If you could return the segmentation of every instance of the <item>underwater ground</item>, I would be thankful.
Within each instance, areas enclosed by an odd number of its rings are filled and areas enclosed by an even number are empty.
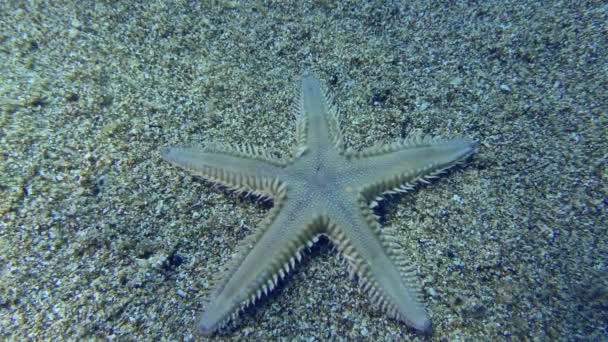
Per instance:
[[[480,147],[469,164],[414,192],[391,198],[381,211],[383,226],[398,229],[404,247],[416,262],[425,302],[433,323],[432,340],[494,340],[504,338],[551,340],[599,340],[608,338],[608,211],[608,6],[601,1],[497,1],[474,6],[465,1],[291,1],[159,1],[119,2],[1,1],[0,12],[0,340],[37,339],[193,340],[197,314],[202,310],[212,276],[226,264],[237,245],[262,220],[269,206],[217,187],[170,166],[159,157],[162,146],[195,145],[211,140],[254,144],[272,150],[276,156],[287,156],[294,141],[295,123],[291,109],[294,85],[305,68],[312,68],[327,85],[340,112],[346,143],[356,149],[420,134],[475,139]],[[357,286],[331,244],[323,239],[272,294],[231,321],[216,337],[227,339],[271,339],[280,337],[308,341],[331,339],[422,340],[426,338],[380,312]]]

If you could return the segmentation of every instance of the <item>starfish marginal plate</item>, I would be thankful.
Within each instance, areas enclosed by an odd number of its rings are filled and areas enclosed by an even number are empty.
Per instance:
[[[361,286],[388,315],[420,331],[428,332],[432,324],[421,302],[421,295],[413,262],[405,257],[395,234],[388,229],[381,229],[373,210],[384,194],[412,190],[418,182],[426,182],[454,166],[465,162],[475,151],[475,144],[467,140],[443,140],[426,137],[418,137],[360,151],[345,148],[340,129],[337,112],[323,85],[312,73],[306,71],[302,76],[298,102],[295,108],[297,119],[296,144],[289,159],[280,160],[253,146],[210,143],[201,148],[168,147],[161,154],[166,161],[213,182],[222,184],[239,192],[248,192],[273,198],[274,205],[268,215],[252,234],[241,242],[235,256],[224,271],[219,273],[214,279],[211,292],[197,326],[199,332],[206,335],[213,333],[242,310],[273,289],[301,258],[302,251],[317,241],[320,234],[328,237],[347,261],[352,274],[356,274]]]

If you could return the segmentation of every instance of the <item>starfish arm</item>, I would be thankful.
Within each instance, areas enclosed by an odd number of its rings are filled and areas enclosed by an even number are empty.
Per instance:
[[[239,246],[236,255],[231,261],[224,272],[218,274],[204,310],[198,322],[198,332],[204,335],[209,335],[222,326],[229,320],[237,315],[241,310],[257,301],[261,297],[274,289],[279,281],[295,266],[296,261],[300,261],[302,249],[313,244],[319,234],[321,223],[319,218],[313,219],[312,212],[308,211],[304,214],[301,207],[285,202],[286,188],[282,185],[275,191],[280,194],[275,199],[275,205],[266,219],[260,224],[255,233],[246,238]]]
[[[373,148],[359,152],[350,152],[346,156],[352,164],[351,186],[362,188],[364,194],[369,201],[386,192],[402,192],[410,190],[419,182],[426,182],[449,169],[466,161],[475,152],[475,143],[465,140],[450,140],[446,141],[429,138],[420,138],[377,148]]]
[[[299,100],[295,109],[298,120],[296,136],[297,140],[295,155],[296,157],[302,154],[306,149],[319,150],[332,146],[342,149],[343,143],[337,112],[330,96],[318,78],[306,70],[301,81]]]
[[[284,165],[281,161],[274,159],[253,147],[232,147],[222,144],[211,144],[202,148],[170,147],[162,150],[162,157],[172,164],[211,181],[223,184],[238,191],[249,191],[259,194],[273,194],[268,190],[273,180],[281,178]]]
[[[429,331],[431,324],[425,309],[421,303],[422,296],[416,277],[415,269],[412,261],[405,258],[400,247],[392,233],[381,232],[380,227],[362,194],[361,193],[356,201],[357,206],[344,215],[333,215],[328,226],[328,235],[348,262],[352,273],[357,273],[361,287],[371,296],[373,303],[379,305],[389,316],[402,321],[414,328],[425,333]]]

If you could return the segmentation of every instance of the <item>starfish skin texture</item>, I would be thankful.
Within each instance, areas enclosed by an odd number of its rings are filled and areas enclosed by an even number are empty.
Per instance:
[[[373,211],[385,194],[412,190],[418,182],[426,183],[453,166],[464,163],[475,151],[475,143],[467,140],[443,140],[426,137],[419,137],[358,151],[345,148],[340,130],[337,113],[323,85],[314,75],[307,71],[302,76],[298,102],[295,107],[297,118],[296,145],[290,158],[283,160],[271,157],[268,153],[252,146],[209,143],[201,148],[171,147],[163,149],[162,156],[166,161],[215,183],[219,183],[238,191],[273,198],[273,208],[252,234],[241,242],[233,259],[215,278],[203,312],[197,324],[197,331],[205,336],[214,333],[242,310],[276,287],[301,258],[303,250],[317,241],[320,235],[325,235],[331,240],[348,263],[351,274],[356,275],[363,290],[391,317],[404,322],[412,328],[427,333],[431,330],[431,322],[422,303],[414,263],[405,256],[394,231],[387,228],[382,229]]]

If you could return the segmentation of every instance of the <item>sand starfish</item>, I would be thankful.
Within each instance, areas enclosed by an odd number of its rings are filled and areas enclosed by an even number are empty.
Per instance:
[[[420,331],[429,332],[431,323],[422,303],[414,263],[405,257],[394,233],[386,229],[381,229],[373,210],[383,194],[412,190],[418,182],[427,182],[455,165],[462,164],[475,151],[475,143],[465,140],[453,140],[445,141],[434,138],[418,137],[360,151],[346,149],[341,135],[337,113],[321,82],[308,71],[302,77],[297,113],[297,142],[290,159],[282,160],[271,157],[267,152],[251,146],[211,143],[201,148],[169,147],[162,152],[163,158],[169,162],[213,182],[222,184],[237,191],[272,197],[274,205],[270,212],[253,234],[240,243],[237,254],[224,272],[217,276],[197,328],[201,334],[211,334],[246,307],[274,288],[301,258],[302,251],[317,241],[320,235],[325,235],[334,243],[359,281],[360,285],[387,314]]]

